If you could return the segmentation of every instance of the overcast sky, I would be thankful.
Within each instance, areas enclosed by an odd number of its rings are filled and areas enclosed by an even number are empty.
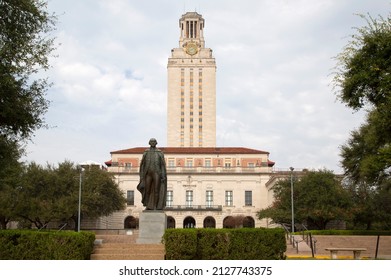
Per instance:
[[[53,85],[46,94],[52,105],[45,117],[50,129],[37,131],[27,149],[27,161],[56,164],[67,159],[76,163],[91,160],[103,163],[110,159],[110,151],[147,145],[151,137],[157,138],[159,147],[166,146],[167,82],[167,62],[172,48],[179,46],[179,19],[186,11],[198,11],[205,19],[204,35],[206,47],[212,48],[217,66],[217,146],[233,146],[253,148],[270,152],[270,160],[277,162],[275,168],[326,168],[341,173],[339,147],[347,141],[350,132],[363,122],[364,113],[355,113],[337,100],[331,84],[333,68],[337,62],[332,58],[340,53],[356,28],[367,24],[356,14],[387,15],[391,9],[390,0],[209,0],[147,0],[49,0],[49,10],[56,13],[59,19],[55,34],[58,47],[55,53],[57,57],[51,59],[52,69],[46,73]]]

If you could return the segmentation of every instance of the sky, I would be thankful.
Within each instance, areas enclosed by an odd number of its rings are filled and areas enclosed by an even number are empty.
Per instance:
[[[45,119],[50,129],[38,130],[26,147],[27,153],[24,160],[30,162],[57,164],[66,160],[78,163],[90,160],[102,163],[111,159],[110,152],[135,147],[147,147],[150,137],[156,138],[160,147],[165,147],[167,142],[167,64],[172,48],[179,47],[179,20],[183,13],[197,11],[205,20],[204,38],[206,47],[212,49],[217,64],[217,141],[218,147],[245,147],[270,152],[269,159],[275,162],[275,170],[290,168],[326,169],[341,173],[340,147],[348,140],[351,132],[364,122],[365,112],[354,112],[339,101],[332,84],[333,70],[337,62],[334,57],[340,53],[355,32],[355,27],[365,26],[366,22],[358,14],[369,14],[374,17],[387,16],[391,9],[390,0],[212,0],[143,0],[48,0],[48,10],[58,15],[55,33],[57,48],[50,59],[51,69],[44,73],[53,84],[46,96],[51,103]]]

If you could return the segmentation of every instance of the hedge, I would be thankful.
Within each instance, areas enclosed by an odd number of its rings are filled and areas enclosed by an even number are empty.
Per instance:
[[[89,259],[93,249],[95,237],[95,234],[90,232],[80,232],[62,231],[58,232],[50,231],[20,230],[0,230],[0,259],[5,260],[80,260]]]
[[[241,228],[243,229],[167,229],[163,237],[166,251],[166,259],[173,260],[228,260],[281,259],[285,258],[286,245],[285,234],[282,229]]]

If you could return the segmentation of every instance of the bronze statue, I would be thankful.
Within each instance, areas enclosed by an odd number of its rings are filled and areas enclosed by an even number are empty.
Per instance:
[[[160,150],[156,148],[157,142],[155,138],[151,138],[149,142],[150,148],[144,151],[140,166],[140,181],[137,188],[142,194],[142,203],[146,208],[146,210],[161,210],[165,207],[166,203],[167,183],[166,167],[165,162],[164,155]]]

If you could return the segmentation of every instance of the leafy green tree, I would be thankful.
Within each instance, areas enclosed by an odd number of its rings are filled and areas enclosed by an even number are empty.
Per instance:
[[[48,59],[49,54],[53,51],[53,39],[47,36],[54,28],[55,20],[55,16],[49,14],[46,10],[46,2],[41,0],[0,0],[0,114],[0,135],[16,139],[23,139],[27,138],[37,129],[44,125],[43,115],[47,110],[48,106],[48,102],[45,98],[45,92],[49,85],[47,79],[38,78],[37,73],[42,69],[46,70],[49,66]]]
[[[369,111],[366,121],[358,130],[353,131],[350,139],[341,149],[342,162],[346,175],[356,183],[362,181],[370,185],[379,186],[384,181],[390,180],[391,158],[391,44],[391,20],[390,15],[386,18],[380,17],[376,19],[369,16],[360,16],[366,20],[367,25],[356,29],[357,33],[353,35],[351,40],[337,57],[337,65],[334,80],[334,85],[338,89],[337,94],[341,101],[354,110],[365,109]]]
[[[14,196],[17,180],[13,183],[9,180],[12,176],[14,167],[18,165],[17,161],[24,151],[21,147],[25,140],[29,139],[35,130],[45,126],[43,115],[47,112],[48,102],[45,98],[45,93],[49,85],[47,79],[38,76],[40,70],[45,70],[49,68],[48,58],[53,49],[54,39],[48,36],[53,29],[56,19],[54,15],[50,15],[46,10],[46,2],[41,0],[0,0],[0,167],[0,189],[1,195],[0,218],[2,227],[6,227],[7,221],[11,219],[8,204],[12,202],[5,198]]]
[[[16,204],[15,201],[15,192],[18,186],[20,186],[20,175],[22,171],[22,166],[19,162],[20,157],[22,153],[22,150],[17,142],[6,137],[0,135],[0,205],[0,230],[1,228],[5,229],[9,221],[15,219],[14,210]]]
[[[57,192],[57,187],[55,184],[55,172],[51,166],[45,168],[35,163],[31,163],[26,167],[22,177],[22,185],[20,186],[17,198],[18,204],[17,208],[16,208],[18,216],[29,221],[38,228],[42,228],[49,222],[57,219],[57,199],[61,196],[61,192]]]
[[[95,166],[90,166],[85,169],[82,174],[82,216],[93,218],[97,218],[101,216],[105,216],[109,215],[115,211],[122,210],[125,208],[126,200],[124,195],[115,182],[112,174]]]
[[[358,129],[353,131],[350,138],[347,143],[341,146],[341,153],[342,160],[341,162],[346,174],[351,180],[357,184],[363,183],[375,186],[380,186],[384,182],[390,180],[391,156],[391,113],[388,119],[386,114],[380,114],[378,110],[374,110],[369,113],[368,114],[366,122]]]
[[[6,174],[0,177],[0,229],[6,229],[9,222],[17,219],[16,208],[18,204],[16,200],[19,188],[21,184],[21,176],[20,176],[23,171],[22,165],[17,161],[13,164],[9,164],[0,170]]]
[[[352,35],[352,40],[347,44],[342,52],[337,57],[338,63],[334,78],[334,83],[339,89],[338,95],[342,102],[346,103],[348,107],[358,110],[370,104],[376,108],[382,107],[387,104],[390,104],[390,94],[391,79],[390,75],[391,67],[390,61],[391,53],[391,17],[386,18],[380,17],[376,19],[370,16],[360,15],[367,23],[366,27],[356,28],[357,34]]]
[[[352,39],[337,57],[338,64],[334,79],[334,84],[338,90],[337,94],[341,101],[354,110],[367,109],[367,116],[365,122],[357,129],[352,132],[350,138],[341,148],[342,165],[345,170],[345,174],[351,183],[350,189],[354,198],[358,203],[355,213],[354,224],[365,224],[368,229],[375,223],[380,224],[385,228],[389,228],[391,221],[390,211],[385,202],[391,201],[390,187],[391,183],[391,70],[391,17],[384,18],[380,16],[376,18],[362,15],[361,17],[366,20],[367,25],[356,29],[357,33],[353,35]]]
[[[351,218],[349,197],[346,191],[342,186],[340,180],[331,171],[323,170],[317,171],[309,171],[294,180],[294,207],[295,221],[299,223],[306,223],[308,226],[319,229],[325,229],[329,221],[336,220],[345,220]],[[275,201],[271,207],[261,210],[258,214],[259,219],[270,218],[276,223],[291,223],[291,181],[289,177],[288,179],[279,181],[274,188],[274,193]]]
[[[120,191],[111,174],[106,171],[94,166],[87,167],[84,171],[71,162],[66,161],[56,166],[48,165],[44,167],[35,163],[31,163],[26,167],[22,173],[20,186],[14,191],[16,206],[8,209],[12,211],[12,217],[17,217],[34,225],[38,228],[44,227],[50,222],[67,223],[73,220],[76,230],[78,222],[78,210],[80,179],[82,188],[81,205],[81,218],[97,218],[105,215],[109,215],[115,211],[124,209],[126,201],[124,194]]]
[[[374,221],[378,220],[375,209],[376,209],[376,202],[377,190],[369,185],[364,183],[355,183],[349,180],[345,180],[344,185],[349,194],[352,205],[351,211],[352,213],[351,225],[348,226],[354,229],[372,229]]]

